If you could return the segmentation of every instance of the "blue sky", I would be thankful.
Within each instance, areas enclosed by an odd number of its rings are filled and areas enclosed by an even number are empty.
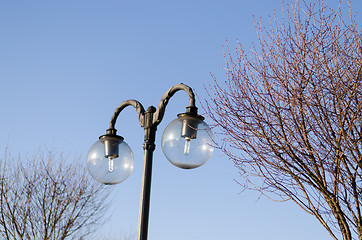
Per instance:
[[[40,147],[54,149],[76,155],[82,154],[84,161],[89,148],[105,131],[114,110],[123,100],[136,99],[146,107],[156,105],[169,87],[182,82],[192,87],[199,98],[197,105],[207,97],[204,87],[212,83],[211,73],[215,74],[220,82],[226,80],[222,67],[224,63],[222,48],[227,38],[233,47],[237,39],[246,46],[256,39],[252,15],[267,22],[274,9],[280,13],[282,0],[165,1],[93,0],[34,1],[16,0],[0,0],[0,100],[1,104],[0,141],[1,151],[8,144],[12,153],[24,155],[35,152]],[[313,217],[306,214],[292,203],[276,203],[264,198],[257,201],[259,195],[250,191],[241,192],[241,188],[233,181],[238,179],[238,171],[229,160],[217,151],[203,167],[189,171],[182,170],[171,165],[163,155],[160,144],[163,130],[180,112],[184,112],[188,101],[186,94],[179,92],[171,99],[164,118],[158,129],[154,161],[149,233],[149,240],[220,239],[242,239],[253,240],[276,239],[280,240],[299,239],[331,239],[327,233]],[[109,222],[98,230],[110,237],[136,232],[137,227],[143,153],[143,130],[139,125],[135,110],[130,108],[122,112],[116,125],[118,132],[132,148],[135,156],[135,169],[128,179],[115,187],[111,209],[113,214]],[[361,0],[351,0],[353,11],[362,11]],[[336,1],[329,0],[324,3],[336,5]]]

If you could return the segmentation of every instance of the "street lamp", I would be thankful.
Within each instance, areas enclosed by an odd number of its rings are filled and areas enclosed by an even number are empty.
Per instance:
[[[156,109],[155,107],[151,106],[145,111],[141,103],[135,100],[129,100],[122,102],[120,106],[115,110],[111,119],[110,126],[105,135],[100,136],[98,141],[92,145],[87,156],[87,167],[92,177],[103,184],[112,185],[122,182],[129,176],[133,169],[134,162],[132,150],[124,140],[124,138],[116,134],[115,124],[118,116],[123,109],[128,106],[133,106],[138,113],[139,120],[141,127],[145,129],[143,149],[144,147],[144,162],[140,209],[138,232],[138,240],[147,240],[150,196],[152,165],[152,158],[155,147],[155,136],[157,128],[163,118],[165,110],[169,100],[177,91],[182,90],[188,94],[189,102],[185,113],[178,114],[176,119],[167,126],[162,136],[162,148],[165,155],[172,164],[183,169],[192,169],[200,166],[206,162],[211,156],[213,151],[212,142],[213,135],[209,126],[204,122],[204,118],[197,114],[197,108],[195,105],[195,97],[191,88],[183,84],[179,84],[170,88],[163,96]]]

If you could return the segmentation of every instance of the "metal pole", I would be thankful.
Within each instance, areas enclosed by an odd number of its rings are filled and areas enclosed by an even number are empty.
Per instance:
[[[153,118],[153,113],[157,110],[151,105],[145,113],[145,127],[144,125],[145,132],[145,136],[143,148],[144,148],[144,161],[143,172],[141,193],[140,206],[139,220],[138,231],[138,240],[147,240],[148,234],[149,211],[150,205],[151,180],[152,172],[153,151],[155,150],[155,136],[157,128],[152,122]]]

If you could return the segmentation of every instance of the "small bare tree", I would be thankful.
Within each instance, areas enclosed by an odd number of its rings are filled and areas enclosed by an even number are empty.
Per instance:
[[[292,2],[283,7],[283,17],[273,17],[269,28],[264,28],[260,22],[256,24],[259,40],[249,52],[239,42],[235,55],[228,46],[225,52],[227,79],[224,84],[216,82],[209,92],[212,101],[207,101],[206,109],[210,117],[221,130],[219,146],[236,165],[245,179],[240,183],[247,189],[255,189],[275,200],[292,200],[307,212],[315,216],[335,240],[341,234],[345,240],[362,239],[362,83],[362,34],[354,19],[349,1],[350,16],[347,21],[342,15],[341,5],[335,10],[326,7],[322,1],[316,0],[311,4],[303,1],[302,6],[297,2]]]
[[[89,236],[93,231],[98,229],[103,220],[102,216],[106,207],[106,200],[109,195],[108,190],[91,180],[84,166],[76,162],[69,163],[69,159],[62,154],[54,154],[50,152],[45,154],[39,153],[27,159],[22,158],[14,159],[7,152],[0,163],[0,233],[1,239],[33,239],[53,240],[74,239],[85,239],[84,237]]]

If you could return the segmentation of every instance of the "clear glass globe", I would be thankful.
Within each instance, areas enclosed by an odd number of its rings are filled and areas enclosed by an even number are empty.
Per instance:
[[[173,120],[166,128],[162,137],[162,148],[165,155],[172,164],[183,169],[192,169],[203,165],[211,156],[213,152],[213,134],[210,128],[203,120],[202,116],[193,116],[189,114],[179,114],[177,119]]]
[[[92,146],[89,151],[87,155],[87,160],[86,164],[89,172],[94,179],[101,183],[108,185],[112,185],[117,184],[123,181],[128,178],[133,169],[134,165],[133,153],[127,143],[123,141],[123,138],[119,137],[118,138],[103,136],[96,142]],[[109,154],[109,147],[111,147],[112,154]]]

